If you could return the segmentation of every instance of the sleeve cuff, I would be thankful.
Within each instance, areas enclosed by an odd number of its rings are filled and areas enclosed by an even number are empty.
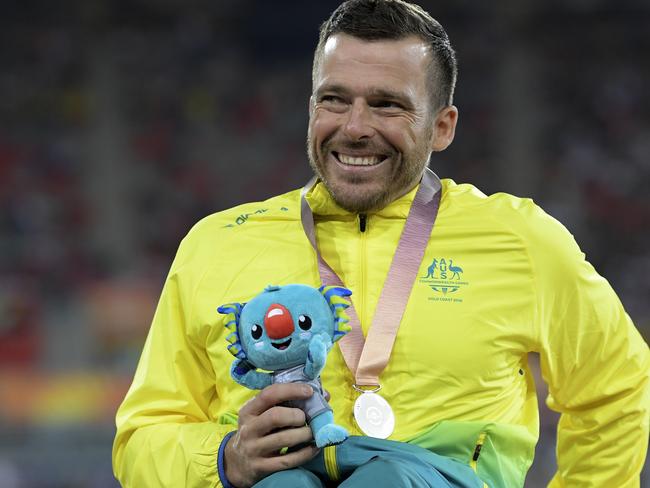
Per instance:
[[[220,444],[218,452],[218,463],[217,468],[219,477],[224,488],[235,488],[228,480],[225,473],[224,465],[225,449],[229,439],[235,434],[235,430],[225,435]]]

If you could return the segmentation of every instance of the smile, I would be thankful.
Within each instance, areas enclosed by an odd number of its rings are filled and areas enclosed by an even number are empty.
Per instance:
[[[272,343],[272,346],[280,350],[284,350],[288,348],[291,342],[291,338],[286,341],[281,343]]]
[[[333,152],[334,157],[340,162],[345,165],[352,166],[373,166],[378,164],[385,160],[387,156],[379,155],[365,155],[357,156],[345,154],[337,152]]]

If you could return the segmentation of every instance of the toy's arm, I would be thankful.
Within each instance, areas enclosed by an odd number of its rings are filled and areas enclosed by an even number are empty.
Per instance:
[[[247,361],[242,359],[236,359],[231,366],[231,375],[237,383],[250,389],[256,389],[260,390],[271,384],[272,380],[272,375],[268,373],[264,373],[256,371],[254,366]]]
[[[327,354],[332,345],[331,340],[325,334],[320,334],[313,337],[309,345],[308,356],[304,370],[305,374],[311,379],[316,379],[320,374],[325,365]]]

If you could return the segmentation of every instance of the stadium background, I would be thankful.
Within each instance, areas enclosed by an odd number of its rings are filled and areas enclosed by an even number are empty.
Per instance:
[[[166,273],[180,239],[198,218],[244,201],[261,199],[303,184],[309,173],[304,154],[311,58],[319,24],[339,2],[329,1],[177,0],[87,1],[49,2],[3,1],[0,23],[0,487],[116,487],[109,463],[114,411],[128,387]],[[473,183],[487,193],[502,191],[530,197],[570,228],[590,260],[613,285],[646,340],[650,332],[650,123],[649,2],[638,0],[565,0],[488,2],[439,0],[421,2],[446,28],[459,55],[460,73],[456,102],[461,114],[455,143],[443,154],[435,155],[431,166],[440,176]],[[542,487],[554,471],[554,414],[544,410],[536,462],[526,485]],[[650,486],[648,473],[641,486]]]

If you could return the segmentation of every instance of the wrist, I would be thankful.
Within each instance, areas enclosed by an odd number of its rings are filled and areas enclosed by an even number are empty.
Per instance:
[[[225,435],[219,447],[218,454],[218,474],[224,488],[236,488],[236,486],[242,486],[233,484],[234,479],[232,471],[232,466],[229,467],[228,460],[233,460],[232,447],[230,441],[236,432],[235,430]]]

